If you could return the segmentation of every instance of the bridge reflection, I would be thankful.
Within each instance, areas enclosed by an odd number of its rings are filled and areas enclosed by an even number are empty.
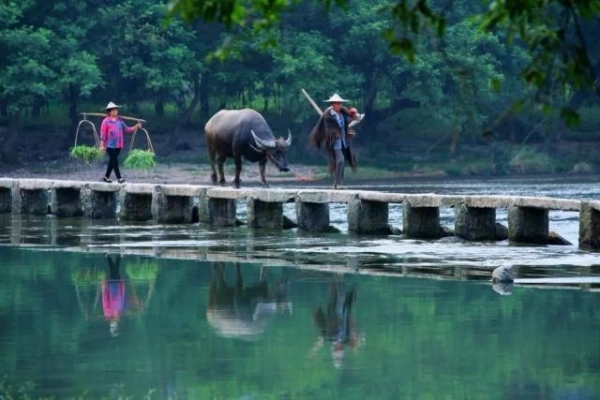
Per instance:
[[[361,253],[347,254],[343,251],[315,252],[313,249],[340,246],[340,241],[346,240],[344,236],[324,236],[320,234],[303,234],[302,241],[289,242],[290,238],[283,236],[277,231],[259,233],[250,229],[229,228],[201,229],[187,225],[152,225],[145,223],[123,223],[107,221],[90,223],[86,219],[76,218],[57,219],[44,216],[22,216],[6,214],[0,216],[0,245],[34,247],[50,251],[98,252],[117,251],[124,255],[134,255],[173,259],[199,260],[217,263],[257,263],[264,266],[290,267],[346,274],[367,274],[380,276],[489,282],[492,271],[497,265],[490,259],[484,266],[474,262],[464,263],[447,261],[441,263],[429,254],[416,254],[429,244],[414,244],[416,250],[409,257],[369,253],[368,247]],[[585,265],[551,265],[540,259],[536,266],[535,260],[522,265],[516,260],[514,269],[517,286],[557,287],[595,291],[600,290],[600,265],[593,262],[594,258],[590,254]],[[405,246],[400,241],[397,246]],[[543,278],[556,278],[549,281]]]

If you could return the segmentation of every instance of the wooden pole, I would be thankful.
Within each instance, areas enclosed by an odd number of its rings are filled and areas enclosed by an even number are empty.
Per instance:
[[[316,111],[320,116],[324,113],[323,112],[320,108],[313,100],[306,91],[302,88],[301,91],[303,94],[311,104]]]
[[[80,115],[84,115],[84,120],[86,116],[91,116],[104,117],[108,115],[104,113],[86,112],[82,112],[84,113],[80,113]],[[118,117],[123,119],[126,120],[137,121],[141,122],[146,123],[146,120],[139,118],[124,116],[119,115]]]

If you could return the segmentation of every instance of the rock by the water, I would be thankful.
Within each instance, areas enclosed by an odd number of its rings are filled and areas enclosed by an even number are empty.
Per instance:
[[[495,269],[492,274],[492,282],[497,283],[510,283],[514,282],[514,275],[513,271],[512,266],[506,265],[505,266],[501,266]]]

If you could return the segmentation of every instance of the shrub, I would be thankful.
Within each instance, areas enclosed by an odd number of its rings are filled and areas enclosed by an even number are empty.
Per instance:
[[[522,174],[533,173],[550,173],[555,172],[556,166],[552,158],[548,154],[538,151],[531,147],[524,147],[512,154],[509,164],[511,171]]]

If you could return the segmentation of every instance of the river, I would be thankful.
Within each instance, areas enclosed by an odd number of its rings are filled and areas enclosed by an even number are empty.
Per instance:
[[[598,318],[600,254],[578,250],[578,214],[550,211],[550,228],[573,244],[564,246],[527,246],[498,242],[470,243],[452,237],[434,241],[407,239],[401,235],[360,236],[347,233],[344,205],[331,205],[331,224],[340,231],[324,234],[301,233],[294,229],[282,231],[255,231],[245,228],[213,228],[203,225],[166,225],[0,215],[0,399],[18,398],[149,399],[455,399],[600,399],[600,322]],[[529,179],[383,182],[353,185],[357,188],[412,193],[525,195],[580,199],[600,199],[600,180],[594,177],[583,180],[533,177]],[[488,280],[494,267],[505,264],[515,265],[521,281],[509,287],[493,287]],[[402,228],[402,206],[390,205],[390,225]],[[441,224],[453,227],[453,209],[441,209]],[[497,221],[506,225],[506,210],[497,210]],[[295,219],[293,205],[284,206],[285,215]],[[245,220],[245,204],[239,203],[238,218]]]

